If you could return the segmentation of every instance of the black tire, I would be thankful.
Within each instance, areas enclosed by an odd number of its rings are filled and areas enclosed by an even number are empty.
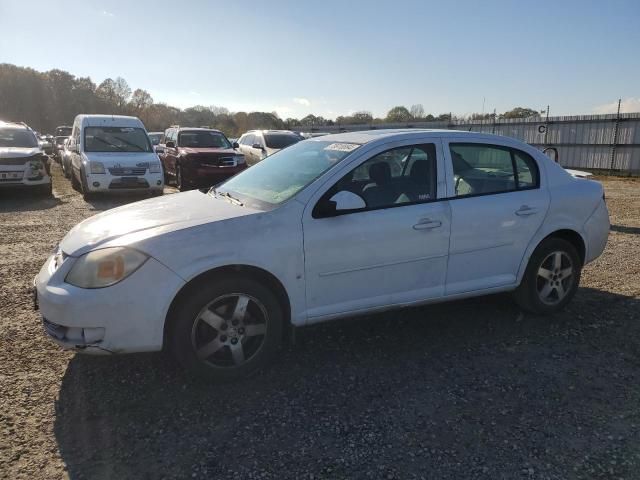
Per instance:
[[[569,241],[552,237],[544,240],[536,249],[531,256],[521,283],[514,293],[514,298],[516,302],[522,309],[535,314],[548,315],[555,313],[563,309],[571,300],[575,294],[579,285],[582,267],[582,262],[576,249]],[[556,258],[556,253],[560,253],[561,266],[556,269],[553,268],[553,263]],[[540,272],[551,273],[551,278],[547,280],[541,276]],[[544,296],[545,287],[551,288],[550,296]],[[569,267],[573,270],[571,275],[563,274]],[[560,288],[563,293],[560,299]],[[555,286],[549,286],[545,284],[555,284]]]
[[[177,163],[175,169],[175,184],[177,189],[181,192],[186,191],[183,181],[181,169],[180,164]]]
[[[70,167],[70,174],[71,184],[73,189],[79,192],[81,191],[81,187],[79,182],[76,176],[75,169],[74,171],[72,164]]]
[[[247,376],[266,366],[281,344],[284,318],[282,307],[272,291],[260,283],[248,277],[232,276],[224,278],[213,279],[190,290],[174,309],[168,321],[169,325],[167,341],[169,349],[181,365],[191,373],[216,381],[233,380]],[[239,301],[235,301],[235,296],[251,299],[242,314],[243,321],[237,326],[232,326],[234,311],[238,309]],[[218,321],[228,322],[215,328],[208,322],[202,321],[203,313],[213,312]],[[215,350],[205,358],[198,357],[196,350],[203,351],[203,347],[218,342]],[[243,363],[236,363],[231,344],[235,340],[235,348],[241,346]],[[264,333],[251,336],[248,327],[245,333],[243,326],[264,326]],[[264,317],[264,322],[258,320]]]

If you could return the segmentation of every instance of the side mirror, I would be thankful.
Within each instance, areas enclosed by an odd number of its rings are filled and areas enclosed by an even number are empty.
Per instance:
[[[175,142],[171,141],[167,141],[166,144],[165,144],[167,148],[175,148]]]
[[[263,146],[261,144],[255,143],[252,146],[252,148],[262,150],[264,150]]]
[[[232,148],[236,149],[240,147],[239,146],[238,142],[233,142],[232,144]]]
[[[336,215],[339,213],[346,213],[361,210],[367,207],[363,198],[353,192],[347,191],[341,191],[334,194],[330,199],[318,204],[317,209],[313,214],[322,217],[331,217]]]

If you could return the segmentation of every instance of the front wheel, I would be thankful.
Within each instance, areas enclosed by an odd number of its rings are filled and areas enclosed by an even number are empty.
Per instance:
[[[568,304],[575,294],[578,288],[581,274],[582,263],[574,246],[565,240],[558,238],[550,238],[543,241],[536,249],[532,255],[521,283],[515,292],[514,297],[519,306],[527,311],[538,314],[551,314],[561,310]]]
[[[249,278],[239,276],[211,281],[192,290],[180,303],[170,319],[169,346],[177,360],[188,370],[214,380],[229,380],[246,376],[265,366],[280,345],[284,318],[282,307],[271,290]]]

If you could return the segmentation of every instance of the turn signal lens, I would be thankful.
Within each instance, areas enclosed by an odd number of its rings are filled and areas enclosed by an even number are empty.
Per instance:
[[[71,270],[64,279],[68,283],[81,288],[101,288],[113,285],[121,281],[140,268],[149,257],[139,251],[124,247],[113,247],[92,251],[82,256],[76,261]]]

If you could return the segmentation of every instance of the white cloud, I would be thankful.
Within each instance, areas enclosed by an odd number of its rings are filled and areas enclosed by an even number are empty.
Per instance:
[[[307,106],[307,107],[311,105],[311,103],[309,99],[302,97],[296,97],[292,100],[296,103],[300,105]]]
[[[200,96],[200,93],[196,92],[198,91],[191,91],[187,92],[190,94],[188,95],[195,96]]]
[[[629,113],[640,112],[640,98],[630,97],[622,100],[620,108],[621,113]],[[615,101],[608,104],[601,105],[594,108],[594,112],[600,114],[617,113],[618,103],[619,102]]]
[[[102,10],[101,13],[102,16],[110,17],[111,18],[115,17],[115,14],[111,12],[104,10]]]

